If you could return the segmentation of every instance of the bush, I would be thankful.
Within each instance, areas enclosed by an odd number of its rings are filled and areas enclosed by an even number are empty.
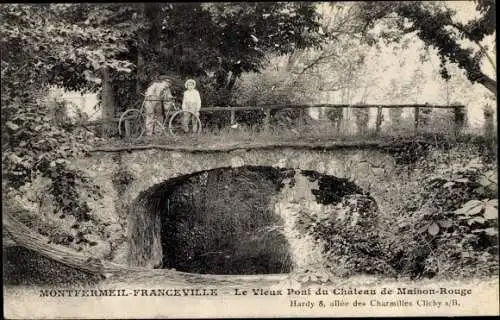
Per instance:
[[[319,242],[323,244],[326,266],[334,275],[347,276],[359,273],[393,275],[393,269],[388,263],[385,249],[379,235],[377,219],[378,209],[372,198],[366,195],[357,193],[344,196],[335,206],[335,214],[324,217],[304,215],[298,222],[310,234]]]
[[[489,276],[498,273],[498,185],[495,162],[489,162],[490,158],[481,156],[481,146],[455,145],[451,148],[447,146],[448,154],[431,145],[413,144],[391,144],[388,152],[394,154],[401,170],[400,179],[406,179],[410,187],[410,181],[419,180],[418,186],[399,191],[399,203],[394,203],[390,212],[379,212],[374,202],[359,190],[352,190],[347,194],[340,194],[332,204],[335,208],[333,216],[310,216],[304,213],[300,225],[324,245],[326,267],[336,275],[375,274],[390,276],[417,278],[448,277]],[[338,185],[330,181],[327,185]]]
[[[91,210],[87,202],[91,197],[95,200],[102,198],[99,187],[95,185],[84,175],[82,171],[71,167],[70,160],[85,154],[89,147],[89,143],[95,141],[95,137],[88,131],[60,117],[60,105],[47,103],[25,103],[21,104],[13,102],[6,106],[2,106],[2,115],[7,116],[2,148],[3,152],[2,166],[4,194],[3,200],[15,207],[18,203],[23,209],[17,213],[17,218],[43,235],[48,236],[51,242],[70,246],[85,242],[85,233],[82,226],[91,223],[95,226],[99,224],[92,215]],[[43,195],[43,199],[53,204],[49,212],[39,212],[41,206],[33,199],[28,199],[27,195],[36,192]],[[37,179],[44,179],[48,182],[41,190],[34,186]],[[64,228],[60,227],[54,229],[58,222],[64,224]],[[67,220],[75,221],[75,224],[62,223]],[[52,223],[43,223],[46,217]]]
[[[391,264],[402,275],[407,275],[415,278],[440,276],[445,277],[467,276],[473,273],[477,275],[490,275],[497,271],[498,265],[498,204],[497,195],[498,184],[492,164],[474,159],[460,169],[448,168],[439,175],[428,177],[424,182],[421,192],[416,195],[418,199],[411,198],[407,200],[406,212],[401,214],[392,227],[396,232],[388,239]]]

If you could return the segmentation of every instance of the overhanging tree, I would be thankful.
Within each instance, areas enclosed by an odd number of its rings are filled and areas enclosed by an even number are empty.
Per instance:
[[[422,40],[425,44],[436,48],[441,59],[441,74],[446,80],[449,76],[446,67],[446,62],[456,63],[459,67],[466,71],[467,78],[472,82],[481,84],[496,96],[497,92],[497,82],[482,70],[481,65],[484,56],[496,71],[496,66],[493,59],[489,54],[486,47],[480,42],[486,37],[496,33],[496,2],[492,0],[476,0],[477,17],[466,24],[456,20],[456,12],[442,3],[422,1],[414,2],[401,1],[395,2],[382,1],[378,2],[364,2],[359,4],[361,16],[365,19],[367,29],[383,22],[390,27],[391,32],[385,32],[381,34],[385,39],[396,41],[401,40],[401,35],[413,33]],[[477,46],[476,50],[464,45],[462,40],[467,40]]]
[[[37,177],[42,176],[49,181],[47,196],[53,196],[55,209],[53,216],[62,218],[72,216],[78,221],[87,221],[92,219],[87,201],[79,192],[87,189],[92,195],[99,196],[91,183],[80,171],[69,167],[69,159],[84,152],[92,138],[84,129],[58,122],[54,116],[56,106],[42,102],[49,85],[58,85],[73,90],[90,91],[99,89],[99,80],[92,74],[99,74],[104,68],[120,72],[129,72],[130,63],[117,56],[127,48],[121,40],[123,31],[102,27],[93,27],[85,22],[85,17],[90,11],[90,6],[81,5],[78,10],[71,4],[43,4],[39,5],[9,4],[0,6],[1,85],[2,137],[2,180],[4,204],[22,199],[26,190]],[[82,240],[78,235],[76,242]]]

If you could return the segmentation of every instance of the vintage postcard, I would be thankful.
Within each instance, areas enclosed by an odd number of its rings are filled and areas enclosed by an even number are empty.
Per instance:
[[[4,4],[0,5],[2,157],[2,226],[4,318],[10,319],[86,319],[276,317],[445,316],[499,315],[498,165],[496,51],[496,1],[481,1],[100,3]]]

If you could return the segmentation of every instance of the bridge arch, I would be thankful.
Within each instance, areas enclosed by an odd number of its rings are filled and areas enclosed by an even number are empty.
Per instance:
[[[136,150],[102,151],[94,151],[90,157],[77,160],[74,165],[80,168],[85,168],[85,173],[97,183],[105,194],[106,198],[93,204],[92,209],[105,220],[112,216],[113,223],[120,223],[127,236],[127,241],[116,248],[112,261],[122,264],[130,263],[127,258],[130,254],[129,241],[134,235],[129,217],[140,215],[143,210],[137,205],[146,194],[151,194],[152,191],[170,181],[200,172],[225,168],[258,167],[285,168],[300,171],[311,171],[345,180],[368,192],[377,204],[379,211],[384,211],[392,205],[387,196],[388,185],[392,188],[400,182],[395,179],[394,170],[398,170],[394,158],[375,146],[360,146],[355,145],[344,147],[335,146],[316,148],[278,147],[239,149],[227,151],[213,150],[166,150],[160,147],[141,147]],[[157,248],[161,243],[151,243],[151,248]],[[154,268],[156,263],[148,263],[148,267]],[[155,228],[150,225],[144,229]]]
[[[334,150],[314,150],[274,149],[272,150],[256,150],[221,153],[199,153],[169,152],[158,150],[151,150],[122,154],[120,159],[122,169],[132,176],[121,198],[124,211],[127,217],[128,243],[128,264],[144,266],[152,268],[161,268],[163,259],[163,244],[161,238],[163,224],[161,215],[157,214],[158,210],[153,206],[160,206],[162,190],[171,184],[202,172],[235,168],[252,167],[262,167],[315,172],[319,174],[333,177],[349,183],[370,194],[381,211],[384,205],[383,201],[379,201],[386,191],[384,186],[373,182],[390,179],[390,173],[394,168],[395,164],[393,158],[376,150],[366,150],[360,149],[348,150],[344,149]],[[148,233],[156,236],[143,236]]]
[[[351,149],[319,150],[299,150],[291,148],[277,148],[270,150],[240,150],[232,152],[175,152],[160,150],[148,150],[121,154],[120,159],[122,170],[131,175],[131,181],[124,192],[121,198],[125,207],[129,207],[136,198],[139,193],[161,183],[184,175],[221,168],[248,166],[262,166],[311,171],[333,176],[351,181],[377,198],[385,193],[385,188],[376,182],[390,180],[392,172],[396,166],[394,158],[387,154],[375,149]]]

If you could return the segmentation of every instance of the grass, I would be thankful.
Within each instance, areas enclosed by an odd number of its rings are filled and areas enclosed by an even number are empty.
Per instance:
[[[156,144],[171,146],[200,147],[204,146],[211,147],[234,145],[240,145],[244,146],[259,143],[281,143],[306,142],[316,143],[336,141],[340,142],[373,141],[386,142],[391,141],[395,138],[413,138],[417,136],[434,139],[443,138],[451,142],[457,139],[451,126],[444,123],[438,127],[437,123],[432,123],[416,131],[411,123],[402,123],[396,128],[382,128],[380,132],[375,132],[374,128],[368,128],[362,132],[356,131],[345,125],[338,130],[330,121],[310,121],[299,128],[292,126],[270,126],[267,131],[261,126],[239,125],[236,129],[229,126],[218,128],[204,127],[201,133],[181,136],[159,135],[144,137],[137,139],[122,139],[117,137],[101,139],[99,146],[110,146]],[[463,133],[474,131],[472,129],[464,128]]]

